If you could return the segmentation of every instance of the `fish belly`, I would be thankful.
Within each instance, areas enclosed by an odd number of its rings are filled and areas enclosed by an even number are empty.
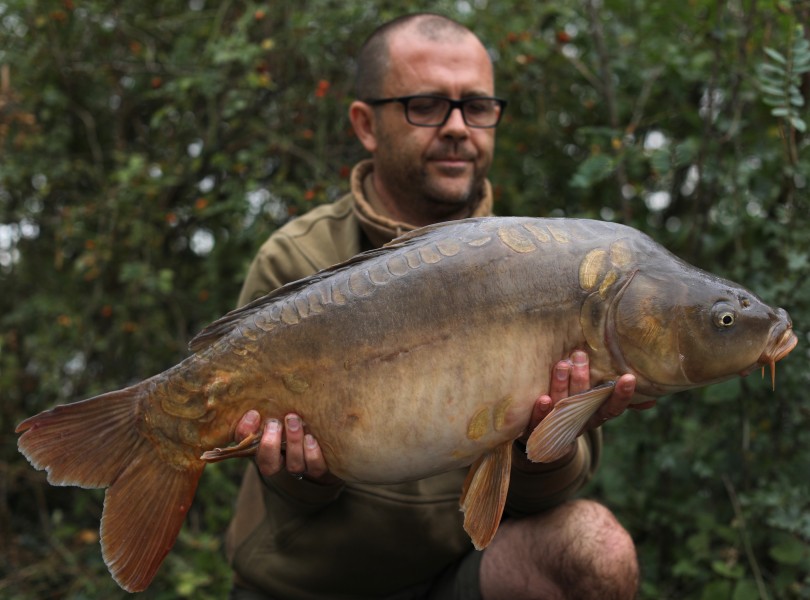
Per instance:
[[[321,360],[316,370],[297,373],[299,383],[311,380],[313,393],[297,400],[288,396],[289,408],[301,414],[308,428],[319,440],[331,470],[343,479],[373,483],[388,483],[416,479],[471,463],[485,451],[507,440],[517,438],[527,425],[534,400],[547,385],[547,368],[541,367],[540,357],[521,352],[505,352],[503,347],[489,347],[473,354],[469,352],[470,344],[477,343],[473,336],[460,334],[448,339],[437,339],[414,346],[369,350],[348,350],[348,360]]]

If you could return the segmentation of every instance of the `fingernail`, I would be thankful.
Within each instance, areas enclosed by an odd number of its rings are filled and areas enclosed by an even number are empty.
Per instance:
[[[249,410],[245,415],[244,420],[247,425],[254,426],[259,422],[260,416],[258,412],[254,410]]]
[[[621,390],[626,393],[633,391],[635,386],[635,378],[633,378],[629,380],[622,381],[621,386]]]
[[[294,432],[299,430],[301,426],[301,420],[296,416],[292,416],[286,418],[286,424],[288,431],[292,431]]]
[[[572,364],[577,367],[584,366],[588,363],[588,358],[586,353],[582,351],[576,351],[571,355]]]
[[[562,364],[559,364],[555,370],[555,377],[560,381],[569,379],[569,366],[566,362]]]
[[[280,429],[280,422],[276,419],[269,419],[266,424],[266,430],[271,433],[277,433]]]
[[[306,436],[305,434],[305,444],[307,448],[313,449],[317,447],[317,443],[313,436],[311,434],[307,434]]]

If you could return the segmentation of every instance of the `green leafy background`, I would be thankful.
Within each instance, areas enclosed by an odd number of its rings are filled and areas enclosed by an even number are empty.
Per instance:
[[[146,0],[128,3],[93,0],[0,0],[0,523],[0,598],[125,598],[108,576],[97,544],[101,492],[51,487],[16,451],[15,424],[37,411],[141,380],[186,357],[186,343],[203,325],[233,307],[249,261],[264,238],[288,219],[345,191],[350,166],[362,155],[345,116],[351,97],[351,60],[365,36],[379,23],[403,12],[402,2]],[[778,369],[776,391],[758,375],[661,400],[654,410],[628,415],[607,425],[604,465],[586,493],[607,503],[635,536],[643,569],[642,599],[810,598],[810,414],[808,356],[810,325],[810,152],[806,135],[810,94],[810,3],[803,1],[527,0],[409,1],[406,10],[438,10],[466,22],[485,40],[496,62],[499,93],[511,102],[499,133],[493,176],[498,214],[581,216],[626,222],[649,233],[686,260],[746,285],[792,314],[801,345]],[[144,598],[225,598],[231,577],[221,550],[242,465],[220,465],[207,469],[185,528]]]

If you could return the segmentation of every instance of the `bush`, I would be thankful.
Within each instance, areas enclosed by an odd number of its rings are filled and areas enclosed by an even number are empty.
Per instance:
[[[51,487],[17,454],[13,426],[23,418],[50,406],[119,387],[161,371],[186,355],[186,343],[203,325],[232,307],[250,259],[261,242],[286,219],[343,193],[350,166],[362,155],[344,114],[351,99],[350,62],[367,33],[400,10],[396,2],[354,3],[313,0],[272,3],[146,0],[142,3],[6,1],[0,7],[0,365],[2,451],[0,596],[8,597],[123,598],[101,562],[97,541],[101,493]],[[689,261],[747,285],[792,314],[802,344],[779,369],[775,394],[754,377],[664,399],[655,409],[608,424],[604,465],[589,491],[614,509],[637,540],[644,573],[643,598],[810,598],[810,515],[807,344],[810,318],[807,101],[810,89],[806,3],[784,1],[746,6],[697,0],[688,3],[509,0],[502,2],[414,2],[412,7],[441,11],[467,23],[487,42],[496,62],[499,94],[509,99],[492,175],[499,213],[592,217],[626,222],[649,233]],[[207,468],[186,528],[149,591],[149,598],[224,598],[231,578],[220,549],[242,466]]]

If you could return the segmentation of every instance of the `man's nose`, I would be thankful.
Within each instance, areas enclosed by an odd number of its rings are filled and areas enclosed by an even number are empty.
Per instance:
[[[464,119],[462,111],[460,107],[452,108],[447,120],[441,128],[441,135],[446,137],[461,138],[465,138],[469,136],[469,129]]]

